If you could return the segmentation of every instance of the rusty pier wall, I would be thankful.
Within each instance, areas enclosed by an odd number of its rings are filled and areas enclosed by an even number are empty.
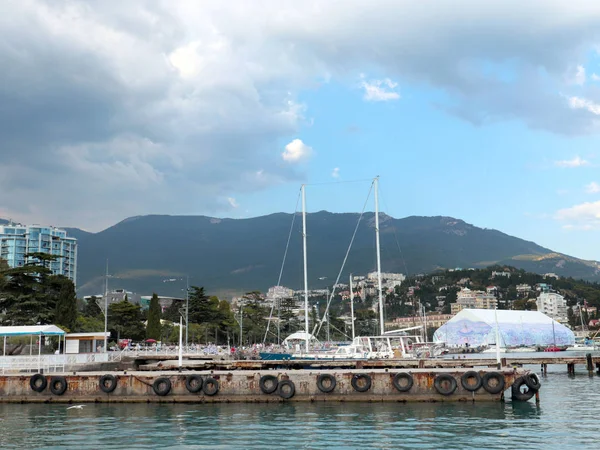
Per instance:
[[[266,370],[200,371],[153,371],[90,372],[55,374],[44,374],[43,379],[38,375],[38,382],[46,380],[47,386],[40,392],[36,392],[31,385],[32,374],[0,375],[0,403],[26,403],[33,402],[56,403],[131,402],[180,403],[309,401],[314,402],[414,402],[453,401],[498,401],[504,398],[504,394],[518,378],[528,374],[527,370],[515,368],[504,368],[500,370],[482,369],[475,371],[482,376],[489,372],[499,372],[505,380],[505,387],[502,392],[491,394],[482,387],[473,392],[462,387],[461,378],[465,372],[475,369],[448,368],[444,369],[373,369],[295,370],[284,369]],[[451,394],[443,395],[436,390],[435,381],[440,375],[450,375],[456,382],[456,388]],[[400,392],[392,381],[398,372],[409,373],[413,381],[412,387],[406,392]],[[330,392],[322,392],[317,385],[319,375],[329,375],[335,379],[335,388]],[[358,392],[352,384],[352,379],[365,374],[371,382],[366,392]],[[264,393],[261,389],[261,376],[269,375],[272,383],[280,387],[272,393]],[[115,384],[113,392],[107,393],[101,390],[100,382],[103,376],[105,381],[107,374]],[[190,392],[189,382],[194,375],[197,383],[199,377],[205,388],[195,392]],[[65,392],[58,395],[50,390],[61,386],[56,380],[66,381]],[[168,392],[163,395],[157,393],[156,384],[158,379],[162,379],[161,389],[170,384]],[[294,393],[290,398],[285,398],[290,392],[289,382],[281,383],[287,380],[292,381]],[[217,392],[205,391],[208,385],[214,390],[216,380]],[[288,389],[283,389],[285,383]]]

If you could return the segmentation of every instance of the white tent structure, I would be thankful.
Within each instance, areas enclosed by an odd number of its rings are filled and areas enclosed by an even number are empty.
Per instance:
[[[551,345],[564,346],[573,345],[575,341],[574,333],[568,328],[539,311],[497,310],[475,309],[463,309],[434,333],[434,342],[444,342],[450,346],[463,346],[496,345],[496,319],[500,338],[500,347],[532,346],[536,345],[543,346]]]

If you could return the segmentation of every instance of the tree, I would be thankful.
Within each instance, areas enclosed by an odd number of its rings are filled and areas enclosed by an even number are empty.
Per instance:
[[[140,340],[144,338],[145,330],[141,318],[140,306],[131,303],[124,299],[123,301],[111,304],[109,307],[109,328],[116,333],[118,339],[124,337],[135,340]]]
[[[3,311],[1,318],[2,323],[9,325],[23,325],[50,324],[54,321],[55,313],[56,298],[48,294],[48,276],[51,272],[47,268],[33,264],[26,264],[25,266],[7,269],[3,270],[1,275],[5,278],[0,296],[0,311]]]
[[[82,314],[87,317],[92,318],[99,318],[103,317],[103,313],[98,304],[98,300],[96,296],[93,296],[86,301],[84,303]]]
[[[216,304],[214,300],[216,297],[210,298],[205,292],[203,287],[192,286],[188,301],[189,311],[189,322],[201,324],[214,322],[218,317],[218,298]]]
[[[150,303],[148,312],[148,316],[146,330],[146,337],[149,339],[153,339],[157,340],[160,339],[161,333],[161,311],[158,297],[156,293],[153,293]]]
[[[73,282],[67,278],[61,275],[49,277],[48,283],[49,281],[50,292],[46,292],[51,296],[55,296],[56,300],[54,323],[65,328],[69,331],[74,329],[77,317],[77,298]]]

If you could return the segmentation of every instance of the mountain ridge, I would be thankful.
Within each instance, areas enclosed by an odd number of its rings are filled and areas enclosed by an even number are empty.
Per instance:
[[[166,215],[156,214],[130,217],[96,233],[89,232],[76,228],[66,228],[68,233],[79,240],[78,290],[81,295],[102,293],[107,258],[109,262],[110,286],[147,294],[154,291],[164,295],[180,295],[186,274],[190,274],[190,284],[204,286],[210,291],[231,294],[258,289],[263,290],[276,284],[289,235],[289,248],[281,284],[298,289],[302,286],[302,246],[300,213],[279,213],[240,219],[190,215]],[[560,275],[600,281],[600,265],[595,261],[587,261],[563,254],[494,229],[481,228],[450,216],[410,216],[399,219],[380,213],[380,222],[382,257],[382,271],[415,274],[456,267],[483,267],[491,265],[510,265],[537,273],[553,272]],[[345,281],[350,272],[357,274],[375,270],[374,212],[364,213],[358,227],[359,213],[334,213],[320,211],[307,214],[309,284],[311,288],[326,287],[335,281],[355,229],[356,237],[340,280]],[[162,282],[166,279],[176,279],[176,282]]]

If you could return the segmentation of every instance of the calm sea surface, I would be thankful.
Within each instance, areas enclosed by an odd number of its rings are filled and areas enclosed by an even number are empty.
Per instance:
[[[544,378],[539,406],[532,401],[525,403],[454,404],[450,403],[412,404],[359,403],[355,404],[267,404],[187,405],[112,405],[90,404],[82,410],[67,410],[65,405],[0,405],[0,448],[96,449],[223,448],[255,449],[276,448],[340,449],[359,448],[452,448],[511,449],[600,448],[600,376],[589,378],[581,365],[576,368],[580,372],[570,378],[566,372],[566,366],[549,366],[548,376]]]

